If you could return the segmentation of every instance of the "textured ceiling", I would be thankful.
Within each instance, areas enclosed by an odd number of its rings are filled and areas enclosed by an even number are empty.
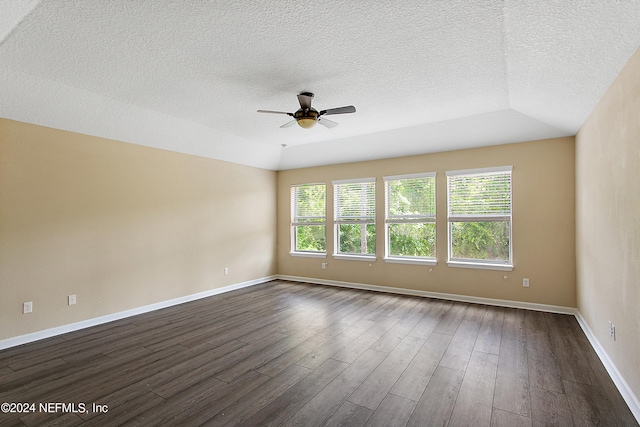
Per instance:
[[[54,0],[48,1],[0,0],[0,117],[275,170],[440,151],[570,135],[574,135],[633,52],[640,46],[640,2],[636,0],[603,1],[553,0],[341,1],[256,0],[251,2],[207,1]],[[335,128],[279,128],[289,117],[256,113],[257,109],[295,111],[298,107],[296,94],[303,91],[315,92],[314,106],[320,110],[354,104],[358,113],[330,117],[341,124]]]

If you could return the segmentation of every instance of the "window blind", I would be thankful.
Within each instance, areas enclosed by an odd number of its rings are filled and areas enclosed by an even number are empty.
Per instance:
[[[326,214],[326,184],[307,184],[305,185],[293,186],[291,191],[292,221],[293,225],[312,225],[325,222]]]
[[[501,170],[492,169],[486,172],[469,172],[465,171],[453,172],[447,172],[448,200],[448,215],[450,221],[501,221],[508,220],[511,216],[511,168]]]
[[[367,178],[369,179],[342,181],[334,181],[334,220],[336,224],[362,223],[375,221],[375,178]]]
[[[436,213],[435,182],[435,173],[412,175],[388,177],[384,177],[385,184],[386,208],[386,222],[434,222]]]

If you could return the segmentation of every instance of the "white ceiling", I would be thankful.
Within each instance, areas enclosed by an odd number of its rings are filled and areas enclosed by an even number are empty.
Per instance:
[[[502,0],[406,0],[398,3],[386,0],[318,1],[284,0],[223,1],[143,0],[0,0],[0,117],[275,170],[381,158],[574,135],[640,42],[640,2],[636,0]],[[315,92],[314,107],[324,109],[354,104],[358,113],[329,117],[341,125],[335,128],[279,128],[289,117],[256,113],[257,109],[294,111],[299,107],[295,95],[302,91]]]

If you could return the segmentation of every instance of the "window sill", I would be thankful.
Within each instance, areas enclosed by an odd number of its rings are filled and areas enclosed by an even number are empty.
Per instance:
[[[492,270],[505,271],[513,271],[513,265],[503,264],[498,264],[475,262],[449,261],[446,262],[449,267],[461,268],[480,269]]]
[[[369,262],[376,261],[376,257],[373,255],[369,255],[349,254],[334,254],[333,257],[334,259],[347,260],[367,261]]]
[[[289,253],[291,256],[300,257],[321,258],[326,258],[326,253],[316,252],[291,252]]]
[[[427,259],[403,257],[384,257],[384,261],[388,263],[411,264],[420,265],[437,266],[437,259]]]

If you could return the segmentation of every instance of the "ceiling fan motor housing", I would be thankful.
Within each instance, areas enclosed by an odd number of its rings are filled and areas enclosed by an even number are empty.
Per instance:
[[[305,128],[309,128],[315,125],[317,121],[319,116],[319,112],[313,108],[305,109],[301,108],[294,113],[293,116],[297,122],[299,126]]]

